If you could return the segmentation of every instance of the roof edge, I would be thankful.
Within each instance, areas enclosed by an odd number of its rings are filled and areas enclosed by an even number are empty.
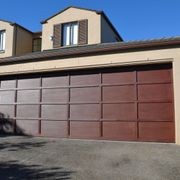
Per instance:
[[[17,26],[26,31],[32,34],[33,34],[33,32],[26,28],[17,23],[11,23],[12,26]]]
[[[115,27],[111,22],[108,17],[103,11],[99,11],[98,13],[98,11],[95,13],[100,14],[104,17],[104,18],[113,31],[116,35],[118,37],[119,41],[124,41],[122,37],[121,37],[119,33]]]
[[[159,49],[176,48],[180,48],[180,37],[173,37],[174,38],[153,39],[155,40],[138,41],[122,42],[110,43],[98,44],[82,46],[55,49],[44,51],[36,53],[32,53],[21,56],[2,58],[0,60],[0,64],[6,64],[17,63],[30,62],[35,61],[35,62],[52,59],[72,57],[78,56],[82,56],[99,55],[110,53],[119,53],[135,51],[143,51],[151,49]]]
[[[14,22],[8,20],[0,19],[0,21],[6,22],[10,24],[13,24]]]
[[[91,11],[96,13],[99,14],[97,13],[102,13],[102,11],[96,10],[85,8],[80,7],[76,6],[69,6],[65,8],[58,12],[46,19],[41,21],[40,23],[43,24],[47,23],[47,21],[56,16],[60,14],[70,8],[75,8],[83,10]]]
[[[6,22],[13,26],[17,26],[21,28],[22,29],[23,29],[28,32],[30,33],[34,33],[33,32],[24,27],[19,24],[15,22],[10,21],[2,19],[0,19],[0,21]]]

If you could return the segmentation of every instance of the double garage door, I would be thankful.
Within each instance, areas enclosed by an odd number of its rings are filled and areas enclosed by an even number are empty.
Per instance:
[[[98,139],[119,140],[148,141],[174,142],[174,132],[175,126],[174,121],[172,67],[169,63],[163,65],[156,65],[138,66],[92,70],[82,70],[67,72],[46,73],[30,75],[19,75],[15,76],[1,77],[0,90],[0,103],[1,131],[5,132],[9,132],[17,134],[24,134],[38,136],[63,137],[76,138]]]

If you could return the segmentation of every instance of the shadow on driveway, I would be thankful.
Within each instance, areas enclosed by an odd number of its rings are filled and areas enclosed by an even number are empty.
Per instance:
[[[14,142],[16,143],[11,142],[3,141],[5,142],[0,142],[0,150],[14,151],[23,150],[28,150],[33,148],[37,148],[45,146],[48,142],[44,141],[40,142]]]
[[[21,164],[17,161],[9,161],[7,162],[1,162],[0,165],[0,179],[5,180],[27,180],[25,179],[34,180],[57,180],[70,180],[71,178],[71,174],[75,172],[71,171],[68,171],[61,167],[43,167],[39,165],[27,165]]]

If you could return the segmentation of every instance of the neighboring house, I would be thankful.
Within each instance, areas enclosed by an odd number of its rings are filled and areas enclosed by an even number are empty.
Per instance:
[[[34,33],[21,26],[16,23],[11,22],[3,20],[0,20],[0,58],[8,57],[13,56],[17,56],[29,53],[33,51],[34,46],[36,39],[41,39],[41,32],[39,33]],[[41,48],[36,49],[39,50],[41,50]]]
[[[98,11],[79,8],[73,7],[68,7],[62,11],[43,21],[42,22],[42,32],[36,32],[34,33],[21,26],[16,23],[11,22],[3,20],[0,20],[0,58],[12,56],[17,56],[32,52],[57,48],[64,46],[78,45],[93,44],[105,43],[110,42],[122,41],[122,39],[116,30],[107,17],[102,11]]]
[[[3,120],[4,125],[1,130],[7,131],[17,134],[21,133],[40,136],[97,139],[120,140],[146,141],[165,142],[175,142],[180,145],[180,79],[180,37],[142,41],[123,42],[121,37],[102,11],[97,11],[75,7],[69,7],[42,22],[42,33],[32,33],[16,24],[0,21],[0,44],[2,59],[0,59],[0,114]],[[18,36],[14,28],[19,28],[21,31]],[[29,47],[24,50],[25,46],[24,43]],[[20,38],[21,36],[22,40],[14,41]],[[25,40],[28,36],[30,40]]]

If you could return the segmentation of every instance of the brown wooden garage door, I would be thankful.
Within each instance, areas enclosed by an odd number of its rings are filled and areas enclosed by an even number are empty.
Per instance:
[[[55,73],[31,75],[24,75],[5,77],[1,78],[0,91],[0,100],[1,130],[16,133],[21,133],[39,136],[67,137],[74,138],[104,139],[115,140],[153,141],[170,142],[174,142],[174,125],[173,102],[172,69],[169,63],[164,65],[154,65],[116,68],[110,69],[87,71],[89,70],[60,73]]]

